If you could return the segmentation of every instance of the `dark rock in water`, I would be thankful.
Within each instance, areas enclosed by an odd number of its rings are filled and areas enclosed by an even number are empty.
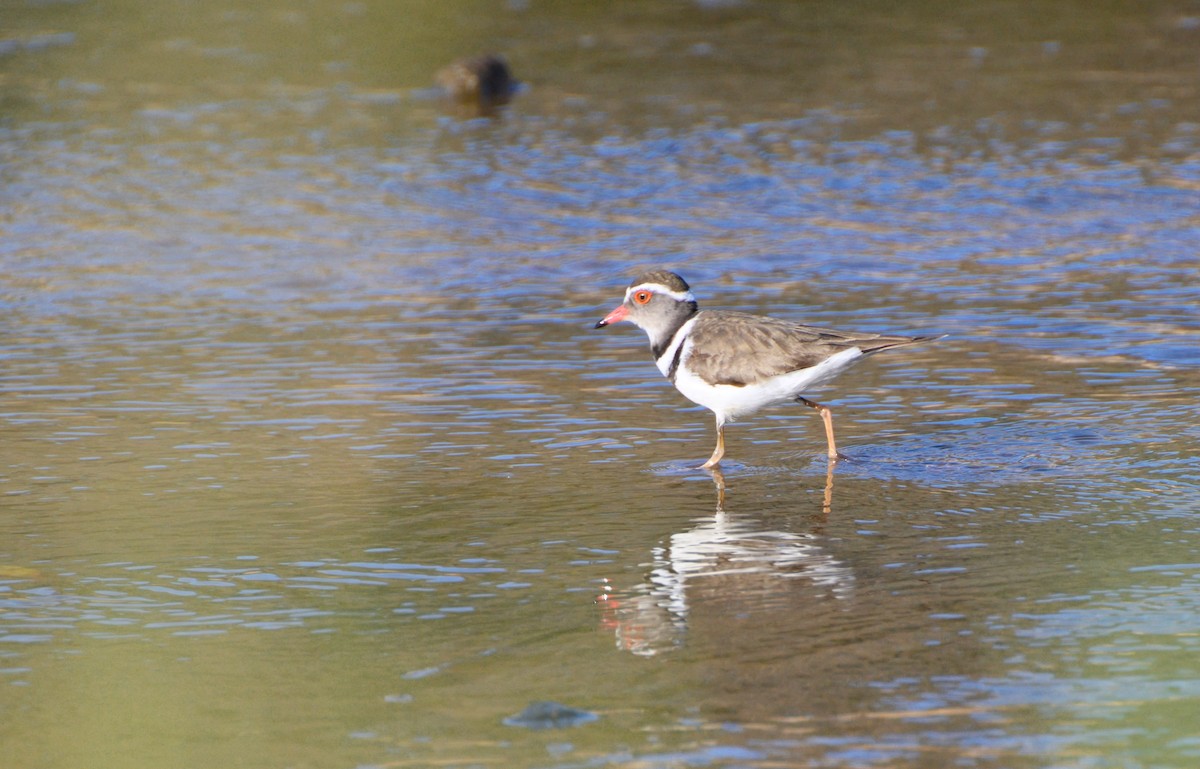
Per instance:
[[[437,82],[449,97],[460,104],[473,107],[485,112],[508,103],[517,91],[518,85],[504,59],[496,54],[486,54],[457,61],[439,71],[436,76]]]
[[[503,724],[510,726],[516,726],[533,729],[546,729],[574,727],[598,720],[598,714],[552,702],[541,701],[532,703],[520,713],[504,719]]]

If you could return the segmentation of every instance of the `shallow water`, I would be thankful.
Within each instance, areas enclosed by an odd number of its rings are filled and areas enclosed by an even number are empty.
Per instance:
[[[1197,760],[1200,464],[1195,398],[1200,387],[1200,118],[1195,81],[1200,25],[1184,3],[1140,10],[921,4],[899,17],[885,4],[646,3],[604,13],[567,4],[473,3],[460,17],[436,4],[185,6],[38,4],[6,9],[0,36],[0,733],[11,766],[1190,766]],[[729,426],[723,493],[697,465],[712,449],[711,415],[687,403],[657,374],[636,328],[592,329],[641,264],[676,266],[706,304],[855,329],[950,335],[936,344],[873,357],[815,396],[834,406],[845,461],[828,473],[820,422],[807,408],[781,409]],[[528,87],[499,119],[471,119],[426,94],[434,70],[459,54],[500,47]],[[542,701],[600,716],[538,729],[518,717]]]

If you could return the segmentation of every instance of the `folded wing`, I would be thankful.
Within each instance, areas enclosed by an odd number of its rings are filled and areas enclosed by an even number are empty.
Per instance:
[[[914,337],[846,332],[814,327],[775,318],[733,312],[703,311],[697,315],[691,334],[692,348],[687,365],[692,372],[708,383],[741,386],[754,384],[767,378],[814,366],[839,352],[853,347],[861,350],[864,355],[895,347],[923,343],[940,337]]]

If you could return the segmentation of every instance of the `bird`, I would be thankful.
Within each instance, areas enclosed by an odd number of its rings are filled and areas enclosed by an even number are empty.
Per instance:
[[[831,408],[804,397],[804,393],[829,381],[864,357],[886,350],[931,342],[944,336],[908,336],[847,332],[810,326],[789,320],[734,311],[701,310],[689,284],[677,273],[659,268],[637,275],[626,289],[623,302],[594,325],[598,329],[625,320],[646,331],[657,367],[685,397],[715,413],[716,447],[701,469],[715,468],[725,455],[724,425],[770,406],[797,402],[815,409],[822,417],[827,439],[827,454],[831,463],[846,457],[837,450]]]

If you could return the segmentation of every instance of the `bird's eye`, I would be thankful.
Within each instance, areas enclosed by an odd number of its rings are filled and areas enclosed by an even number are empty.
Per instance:
[[[635,303],[642,305],[646,304],[652,299],[652,292],[645,290],[639,290],[632,295]]]

